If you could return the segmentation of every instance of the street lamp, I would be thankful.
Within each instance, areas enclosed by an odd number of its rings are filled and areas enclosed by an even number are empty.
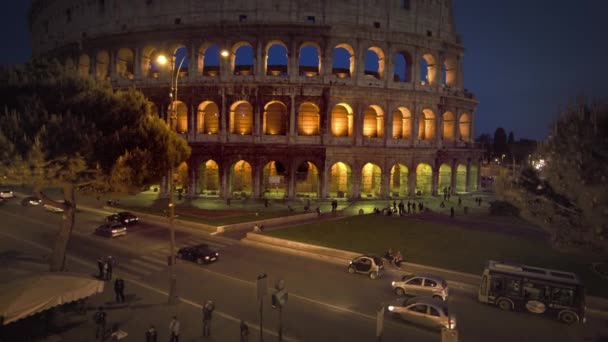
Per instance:
[[[177,299],[176,290],[176,276],[174,267],[175,261],[175,231],[174,220],[175,216],[174,193],[174,167],[171,163],[168,178],[169,195],[168,202],[168,215],[170,231],[170,256],[168,257],[168,261],[170,268],[170,279],[169,304],[175,304]],[[170,112],[168,116],[168,122],[170,130],[175,130],[175,124],[177,117],[177,110],[174,103],[177,101],[177,95],[178,81],[181,69],[185,59],[185,55],[181,60],[174,77],[176,55],[171,57],[171,72],[170,76],[171,88],[169,95],[170,99]],[[165,55],[159,55],[157,58],[157,62],[161,65],[165,65],[170,61]],[[168,159],[171,161],[171,157]]]

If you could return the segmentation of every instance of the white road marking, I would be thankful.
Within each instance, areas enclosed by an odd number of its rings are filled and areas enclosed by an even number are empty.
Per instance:
[[[138,259],[131,259],[130,262],[133,263],[134,263],[148,269],[155,271],[159,271],[163,269],[165,267],[160,267]]]
[[[153,263],[163,266],[167,266],[166,256],[165,256],[162,258],[156,258],[148,255],[144,255],[140,257],[140,258]]]
[[[126,263],[122,263],[116,268],[121,269],[126,269],[130,271],[134,272],[141,275],[148,275],[152,272],[151,271],[144,269],[136,265],[134,265]]]

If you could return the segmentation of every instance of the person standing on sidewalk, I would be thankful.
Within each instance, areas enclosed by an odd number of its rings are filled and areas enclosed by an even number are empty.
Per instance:
[[[246,325],[245,321],[241,320],[240,327],[240,342],[248,342],[249,330],[247,324]]]
[[[170,333],[170,342],[179,342],[180,324],[180,323],[176,316],[173,316],[173,317],[169,325]]]
[[[146,342],[157,342],[157,332],[154,325],[151,325],[149,329],[146,332]]]
[[[213,301],[209,300],[208,300],[204,306],[203,309],[203,337],[210,337],[211,322],[212,318],[212,314],[214,310],[214,305]]]
[[[96,332],[95,336],[98,340],[100,337],[103,341],[104,337],[106,328],[106,314],[104,310],[103,312],[103,307],[99,306],[98,309],[94,314],[93,319],[96,325]]]
[[[99,271],[99,279],[104,279],[104,263],[102,258],[100,256],[97,260],[97,263]]]
[[[116,296],[116,302],[119,303],[123,303],[125,302],[124,289],[124,280],[118,277],[115,281],[114,288]]]
[[[106,280],[112,280],[112,271],[114,262],[112,257],[110,255],[106,261],[107,268],[106,275]]]

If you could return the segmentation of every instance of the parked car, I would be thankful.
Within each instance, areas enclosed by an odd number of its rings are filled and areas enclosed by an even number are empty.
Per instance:
[[[37,206],[41,204],[42,202],[42,200],[34,196],[27,196],[29,197],[24,197],[21,201],[21,205],[24,206]]]
[[[444,329],[442,328],[453,329],[456,327],[456,320],[449,315],[447,304],[443,301],[439,299],[430,297],[414,297],[403,300],[395,305],[388,306],[388,311],[392,313],[395,317],[423,326],[429,327],[435,329]]]
[[[106,222],[110,223],[111,222],[119,222],[123,223],[127,225],[134,225],[138,223],[139,219],[138,217],[131,213],[124,211],[126,212],[121,212],[115,213],[106,217]]]
[[[108,223],[103,224],[97,228],[96,227],[95,233],[99,235],[109,237],[113,237],[122,236],[127,234],[127,228],[125,224],[118,222],[114,222]]]
[[[0,198],[6,198],[4,199],[11,198],[15,197],[13,192],[12,190],[4,189],[2,190],[0,190]]]
[[[401,281],[393,281],[391,285],[395,293],[400,296],[406,295],[411,296],[427,296],[440,299],[446,302],[448,295],[448,285],[445,279],[438,275],[423,273],[408,275],[402,277]]]
[[[381,276],[383,272],[384,268],[382,259],[380,257],[373,255],[362,255],[355,258],[349,262],[348,268],[348,272],[352,274],[357,273],[367,274],[370,278],[374,280]]]
[[[57,213],[63,213],[64,211],[64,209],[52,205],[46,204],[42,207],[44,207],[44,209],[50,212]]]
[[[219,251],[212,249],[206,244],[200,244],[198,245],[180,248],[177,253],[177,258],[186,260],[193,261],[199,264],[208,264],[217,261],[219,257]]]

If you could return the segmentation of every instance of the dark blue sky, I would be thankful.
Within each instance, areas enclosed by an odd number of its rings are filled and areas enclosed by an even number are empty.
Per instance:
[[[516,139],[523,137],[537,139],[545,137],[551,122],[563,106],[579,95],[608,99],[608,38],[606,34],[605,16],[608,12],[608,0],[513,0],[503,1],[481,0],[454,0],[457,29],[464,39],[465,50],[464,67],[465,87],[475,93],[480,103],[476,116],[475,134],[492,133],[499,126],[514,132]],[[6,9],[0,13],[0,39],[4,42],[0,60],[1,65],[25,62],[31,54],[27,24],[27,11],[29,0],[10,1],[13,10]]]

